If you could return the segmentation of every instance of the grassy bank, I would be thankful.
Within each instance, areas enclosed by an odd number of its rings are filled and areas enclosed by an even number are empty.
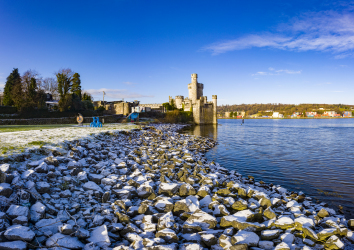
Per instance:
[[[67,127],[71,127],[74,125],[70,125],[62,124],[64,125],[58,124],[55,124],[51,125],[4,125],[0,126],[0,133],[11,132],[27,131],[34,130],[52,129],[59,128]]]

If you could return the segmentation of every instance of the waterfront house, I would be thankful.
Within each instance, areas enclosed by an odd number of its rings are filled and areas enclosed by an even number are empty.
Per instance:
[[[294,112],[291,116],[291,118],[297,118],[301,117],[301,114],[303,113],[299,112]]]
[[[278,112],[273,112],[273,113],[272,117],[275,118],[283,118],[279,116],[283,115]]]
[[[317,112],[306,112],[306,116],[309,117],[315,117],[317,114]]]
[[[325,111],[323,114],[323,116],[334,117],[335,117],[337,113],[334,111]]]
[[[352,111],[343,111],[343,117],[352,117]]]

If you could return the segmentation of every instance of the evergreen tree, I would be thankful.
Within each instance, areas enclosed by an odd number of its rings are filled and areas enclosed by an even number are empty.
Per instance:
[[[7,79],[4,90],[3,104],[6,106],[13,106],[14,104],[14,99],[12,95],[13,89],[16,84],[21,84],[21,78],[19,73],[18,72],[18,68],[14,68],[12,72],[7,78]]]
[[[27,92],[27,98],[26,103],[28,107],[32,107],[37,106],[37,83],[35,78],[31,78],[30,81]]]
[[[77,73],[75,73],[72,78],[72,85],[71,89],[72,93],[78,96],[81,101],[81,84],[80,75]]]
[[[24,107],[25,103],[25,94],[23,90],[22,82],[19,79],[14,85],[11,92],[13,104],[17,109],[19,112]]]

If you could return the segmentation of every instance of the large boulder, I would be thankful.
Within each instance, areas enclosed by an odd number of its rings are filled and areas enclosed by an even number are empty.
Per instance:
[[[215,228],[217,224],[217,221],[215,217],[199,209],[198,209],[189,217],[183,225],[183,229],[184,233],[195,233],[201,231],[206,231],[206,230]]]
[[[238,233],[231,238],[231,242],[233,245],[240,244],[246,244],[250,247],[257,247],[258,245],[259,240],[259,236],[253,232],[246,231],[240,230]]]
[[[102,225],[102,226],[96,228],[91,232],[90,237],[87,241],[92,242],[96,244],[100,247],[102,248],[106,248],[111,244],[110,239],[108,235],[108,231],[106,225]]]
[[[12,241],[10,242],[0,242],[0,250],[26,250],[27,248],[27,243],[23,241]]]
[[[14,241],[18,240],[27,241],[32,241],[35,236],[35,233],[28,227],[23,226],[19,225],[15,225],[11,226],[5,231],[4,236],[9,240]]]
[[[155,236],[159,238],[162,238],[167,243],[178,243],[179,239],[175,232],[175,231],[166,228],[166,229],[161,230],[157,232]]]
[[[12,219],[17,218],[15,217],[22,216],[29,217],[29,211],[28,207],[26,207],[15,205],[11,205],[6,212],[8,216]]]
[[[60,247],[69,249],[78,250],[82,249],[84,246],[84,244],[80,241],[79,241],[77,237],[70,237],[70,236],[59,233],[57,233],[47,239],[46,243],[45,243],[47,247],[52,248],[52,247],[55,248],[57,247],[62,248]]]
[[[232,227],[236,228],[240,230],[244,230],[246,229],[250,231],[257,231],[261,230],[262,226],[257,222],[248,222],[253,219],[254,215],[254,214],[251,210],[247,209],[248,210],[243,210],[238,212],[233,215],[226,216],[222,217],[220,222],[220,226],[225,227]]]
[[[158,194],[162,194],[170,197],[174,195],[178,192],[179,188],[179,184],[173,183],[161,183],[159,187],[159,189]]]

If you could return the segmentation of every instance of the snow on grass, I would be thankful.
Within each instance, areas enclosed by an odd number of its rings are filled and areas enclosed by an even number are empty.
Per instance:
[[[101,128],[82,127],[76,126],[59,128],[55,128],[36,130],[23,131],[15,132],[1,133],[0,138],[0,156],[8,156],[13,154],[20,153],[27,151],[27,149],[35,147],[64,147],[65,141],[69,141],[83,139],[93,140],[95,135],[100,133],[120,131],[123,130],[128,130],[139,127],[133,124],[119,124],[106,124]]]

